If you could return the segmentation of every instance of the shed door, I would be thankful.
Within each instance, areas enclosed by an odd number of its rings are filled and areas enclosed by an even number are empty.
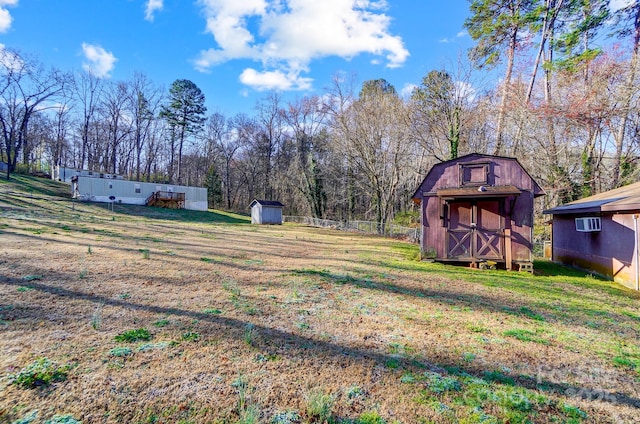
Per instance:
[[[449,259],[485,259],[500,260],[504,259],[503,248],[503,221],[500,211],[500,201],[463,202],[452,202],[449,207],[449,216],[447,232],[447,250]]]
[[[500,203],[497,201],[485,201],[477,203],[477,224],[475,234],[475,257],[479,258],[488,259],[500,260],[504,259],[503,246],[504,242],[503,233],[504,226],[502,216],[500,212]]]
[[[461,258],[473,258],[472,244],[473,236],[473,230],[472,225],[473,219],[472,215],[473,209],[472,204],[467,202],[455,202],[450,204],[449,209],[449,214],[447,236],[447,257],[451,259]]]

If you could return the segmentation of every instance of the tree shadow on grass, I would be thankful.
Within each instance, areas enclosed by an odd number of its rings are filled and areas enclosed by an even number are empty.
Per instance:
[[[405,295],[413,297],[437,299],[451,305],[480,309],[495,313],[515,315],[535,321],[557,322],[588,327],[590,317],[601,315],[605,309],[608,316],[618,323],[631,322],[635,320],[634,316],[622,314],[614,310],[607,310],[594,296],[582,295],[586,303],[581,304],[579,308],[572,308],[573,317],[565,317],[548,307],[532,309],[531,303],[522,298],[507,304],[492,293],[469,293],[459,290],[445,290],[435,289],[427,285],[419,287],[405,287],[392,283],[358,275],[356,269],[352,273],[344,272],[336,272],[326,269],[307,268],[309,269],[292,269],[288,270],[292,275],[311,276],[338,284],[347,284],[362,289],[366,289]],[[523,286],[522,291],[531,290],[531,297],[540,292],[545,298],[564,299],[571,294],[553,285],[532,285],[525,275],[503,271],[494,271],[503,273],[510,278],[506,282],[496,283],[495,275],[482,271],[469,271],[472,275],[459,274],[457,270],[448,270],[452,274],[438,270],[433,273],[441,275],[452,281],[459,279],[469,283],[477,282],[487,287],[499,287],[508,289],[510,284]],[[614,288],[610,290],[612,294],[619,296],[625,295]],[[580,318],[577,323],[575,317]]]
[[[60,197],[69,199],[71,198],[71,194],[69,185],[55,181],[50,179],[18,174],[11,174],[11,178],[9,180],[3,179],[2,188],[10,190],[16,190],[18,195],[45,196]]]
[[[174,209],[162,208],[134,205],[114,204],[113,207],[113,213],[153,219],[194,223],[234,224],[243,225],[250,224],[250,217],[228,212],[214,210],[200,211],[181,209]],[[111,203],[96,203],[95,206],[109,211],[112,207]]]
[[[482,379],[488,383],[496,382],[501,384],[533,390],[541,390],[561,396],[604,401],[640,409],[640,400],[625,393],[611,392],[549,381],[542,376],[534,377],[503,373],[498,374],[481,366],[472,364],[461,364],[453,356],[435,361],[427,356],[413,357],[400,357],[357,347],[351,347],[330,341],[320,340],[279,329],[246,322],[240,319],[187,310],[179,308],[140,304],[124,299],[116,299],[92,293],[87,293],[49,285],[44,282],[30,281],[28,284],[30,289],[69,299],[78,299],[125,309],[149,312],[164,316],[178,316],[205,322],[217,326],[221,329],[241,334],[245,332],[248,325],[261,336],[253,340],[254,347],[266,351],[284,349],[289,350],[293,355],[298,350],[302,356],[315,352],[321,355],[331,355],[337,358],[345,358],[374,361],[377,365],[393,370],[397,369],[419,374],[425,372],[462,377],[471,376]],[[0,275],[0,284],[18,287],[26,285],[24,280]]]

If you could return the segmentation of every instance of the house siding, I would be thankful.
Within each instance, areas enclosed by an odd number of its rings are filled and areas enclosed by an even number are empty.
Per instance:
[[[572,214],[554,215],[552,224],[553,232],[552,244],[553,248],[553,260],[569,265],[594,272],[607,277],[630,288],[635,288],[635,271],[637,256],[635,249],[635,236],[633,214],[629,213],[621,213],[617,214],[601,214],[601,232],[578,232],[575,228],[575,218],[587,216],[590,214]]]

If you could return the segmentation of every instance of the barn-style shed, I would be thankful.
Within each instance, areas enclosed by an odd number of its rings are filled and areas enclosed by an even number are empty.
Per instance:
[[[412,197],[414,202],[421,205],[421,251],[423,257],[444,262],[468,263],[474,267],[492,263],[509,270],[515,269],[532,271],[533,209],[534,198],[544,195],[544,191],[515,158],[475,154],[471,154],[434,165]]]
[[[640,210],[640,182],[632,184],[588,197],[544,211],[544,213],[552,215],[552,257],[554,261],[588,270],[610,278],[630,288],[640,290],[640,264],[638,256],[638,245]]]
[[[250,203],[251,213],[251,220],[252,224],[272,224],[281,225],[283,221],[282,211],[284,206],[281,202],[270,200],[259,200],[255,199]]]

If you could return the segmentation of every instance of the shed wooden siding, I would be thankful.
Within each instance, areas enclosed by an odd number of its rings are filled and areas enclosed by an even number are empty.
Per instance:
[[[185,209],[205,211],[208,209],[207,196],[207,188],[151,183],[133,181],[87,177],[78,176],[77,179],[77,193],[74,195],[82,200],[100,202],[110,202],[110,196],[115,196],[115,202],[127,204],[144,205],[147,198],[155,192],[162,191],[167,191],[177,193],[185,193]]]
[[[576,231],[575,219],[577,215],[555,215],[553,219],[553,260],[569,265],[596,272],[630,288],[635,288],[635,239],[633,214],[606,214],[601,216],[601,231],[589,232],[580,232]]]
[[[529,261],[533,260],[532,253],[533,227],[533,193],[524,192],[516,199],[514,210],[511,221],[511,241],[512,257],[514,261]],[[434,252],[437,258],[447,258],[447,253],[446,248],[447,229],[443,224],[440,214],[441,200],[435,194],[433,196],[424,197],[422,211],[422,249],[424,253],[429,253]],[[503,223],[503,227],[508,223]]]
[[[438,190],[461,187],[461,166],[486,165],[488,170],[487,187],[513,186],[520,190],[520,194],[515,198],[512,211],[509,198],[499,200],[503,209],[500,217],[502,229],[511,229],[511,241],[507,247],[508,240],[501,241],[503,249],[511,248],[512,261],[532,261],[533,219],[533,202],[535,196],[543,195],[544,191],[539,186],[515,159],[477,154],[473,154],[435,165],[430,171],[414,195],[414,199],[420,199],[422,203],[422,238],[421,247],[424,255],[437,258],[447,258],[447,241],[448,233],[447,226],[441,216],[443,200],[437,194]],[[482,193],[478,193],[478,197],[473,199],[476,203],[483,201]],[[491,211],[484,211],[488,219],[499,219],[490,217]],[[510,213],[511,219],[506,218]]]

